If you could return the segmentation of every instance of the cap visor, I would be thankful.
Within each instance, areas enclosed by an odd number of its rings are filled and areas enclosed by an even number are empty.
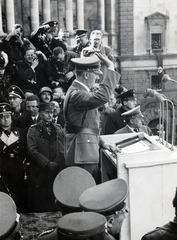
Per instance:
[[[97,74],[102,75],[104,73],[100,70],[94,70],[93,72]]]

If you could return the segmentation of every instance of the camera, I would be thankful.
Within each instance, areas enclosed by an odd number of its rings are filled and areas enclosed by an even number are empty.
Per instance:
[[[101,51],[99,50],[85,50],[83,53],[84,56],[87,57],[94,55],[96,53],[101,53]]]

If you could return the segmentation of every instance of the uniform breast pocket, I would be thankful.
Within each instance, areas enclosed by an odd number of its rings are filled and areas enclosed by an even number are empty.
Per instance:
[[[77,137],[76,141],[76,145],[74,161],[75,164],[97,164],[99,161],[99,150],[98,141],[99,141],[97,136],[90,134],[79,134]]]

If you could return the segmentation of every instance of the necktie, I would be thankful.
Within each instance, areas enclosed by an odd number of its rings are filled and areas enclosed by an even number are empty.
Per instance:
[[[34,117],[33,122],[36,123],[37,121],[36,117],[35,119]]]

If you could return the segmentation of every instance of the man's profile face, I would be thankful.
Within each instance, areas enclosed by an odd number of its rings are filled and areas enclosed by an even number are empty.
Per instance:
[[[10,113],[3,113],[5,114],[0,114],[0,126],[3,128],[7,128],[11,126],[12,122],[12,118]]]
[[[14,95],[10,96],[9,97],[9,102],[12,108],[16,108],[16,107],[20,106],[20,105],[22,101],[22,99]]]
[[[33,117],[37,116],[39,110],[37,106],[38,104],[36,100],[31,100],[33,101],[26,101],[26,110],[29,112],[30,116],[35,116]]]
[[[81,44],[81,45],[85,46],[87,44],[88,40],[88,36],[86,35],[81,37],[80,37],[79,41]]]
[[[126,213],[130,212],[129,211],[129,208],[128,207],[124,207],[123,209],[117,212],[108,219],[108,230],[110,234],[114,236],[118,234],[119,233],[120,233],[123,222],[126,217]],[[110,226],[109,228],[109,224],[110,222]]]
[[[45,92],[45,91],[41,93],[40,98],[42,101],[43,102],[45,102],[46,103],[51,101],[51,96],[50,92]]]
[[[141,116],[137,115],[138,116],[133,117],[131,120],[135,128],[139,128],[142,127],[143,123],[143,118]]]
[[[123,103],[124,107],[126,110],[130,110],[134,108],[135,106],[136,108],[137,100],[136,98],[129,98],[131,99],[124,100]]]
[[[54,110],[49,110],[45,109],[47,110],[42,110],[40,111],[40,115],[41,119],[45,122],[52,122],[53,117],[54,113]]]

